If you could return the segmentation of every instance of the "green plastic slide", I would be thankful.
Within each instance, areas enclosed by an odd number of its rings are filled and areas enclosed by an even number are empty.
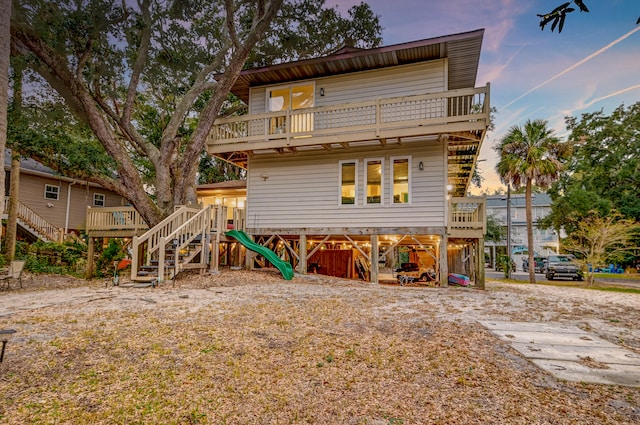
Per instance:
[[[285,280],[290,280],[293,278],[294,274],[291,264],[282,260],[271,250],[261,245],[254,242],[247,234],[242,231],[236,230],[230,230],[226,232],[226,236],[230,236],[236,239],[248,249],[257,253],[263,256],[280,271]]]

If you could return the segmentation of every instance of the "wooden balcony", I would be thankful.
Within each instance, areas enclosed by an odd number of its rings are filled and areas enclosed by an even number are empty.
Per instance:
[[[448,233],[450,237],[474,237],[478,238],[483,236],[486,232],[486,197],[455,197],[451,199],[449,211],[449,220]]]
[[[144,221],[139,213],[132,207],[126,207],[88,207],[86,218],[86,231],[88,236],[93,237],[131,237],[142,234],[148,230],[148,226]]]
[[[327,148],[334,144],[347,145],[365,141],[380,140],[383,144],[388,139],[426,135],[453,134],[464,134],[465,140],[481,141],[489,122],[489,86],[479,88],[465,89],[422,95],[389,98],[353,103],[248,115],[216,120],[209,137],[207,148],[210,154],[221,154],[233,152],[253,152],[263,150],[295,150],[300,147],[316,145]],[[242,161],[241,155],[230,159],[238,162]]]

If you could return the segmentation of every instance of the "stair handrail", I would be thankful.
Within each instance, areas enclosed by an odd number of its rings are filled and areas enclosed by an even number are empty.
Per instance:
[[[158,275],[159,283],[164,278],[164,260],[166,256],[165,250],[167,243],[176,240],[174,255],[175,255],[173,266],[174,270],[173,276],[177,275],[179,268],[179,252],[190,244],[198,235],[202,235],[202,240],[201,242],[203,249],[200,260],[203,265],[206,261],[207,255],[206,249],[207,243],[205,236],[210,232],[211,214],[211,206],[207,205],[201,210],[169,234],[161,238],[159,249]]]
[[[63,236],[62,229],[56,227],[30,208],[25,204],[19,201],[18,202],[18,218],[20,219],[50,241],[58,242],[62,242]],[[10,198],[8,196],[5,200],[5,210],[8,215]]]
[[[131,279],[134,280],[137,278],[137,272],[140,266],[139,248],[142,244],[147,243],[145,264],[149,264],[152,256],[159,248],[163,242],[162,239],[171,233],[199,211],[199,208],[192,208],[184,206],[177,206],[174,212],[159,223],[140,236],[134,236],[132,243],[132,256]]]

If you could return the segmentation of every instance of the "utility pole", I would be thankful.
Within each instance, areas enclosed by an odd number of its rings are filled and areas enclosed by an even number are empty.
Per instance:
[[[511,277],[511,249],[512,251],[511,244],[511,209],[510,194],[511,196],[510,184],[507,184],[507,256],[508,258],[505,267],[507,271],[507,278],[510,279]]]

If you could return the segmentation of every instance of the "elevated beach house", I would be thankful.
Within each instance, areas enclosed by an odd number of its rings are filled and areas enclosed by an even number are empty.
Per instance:
[[[409,262],[432,270],[440,283],[446,284],[449,272],[469,275],[478,287],[484,284],[483,236],[485,232],[484,199],[465,197],[489,122],[489,86],[475,87],[484,30],[479,30],[370,49],[344,48],[328,56],[242,71],[231,91],[248,105],[248,114],[215,121],[207,147],[209,153],[246,168],[247,180],[242,229],[257,243],[270,248],[300,273],[317,272],[378,282],[381,266],[394,270]],[[248,252],[246,264],[259,264],[261,259]]]

